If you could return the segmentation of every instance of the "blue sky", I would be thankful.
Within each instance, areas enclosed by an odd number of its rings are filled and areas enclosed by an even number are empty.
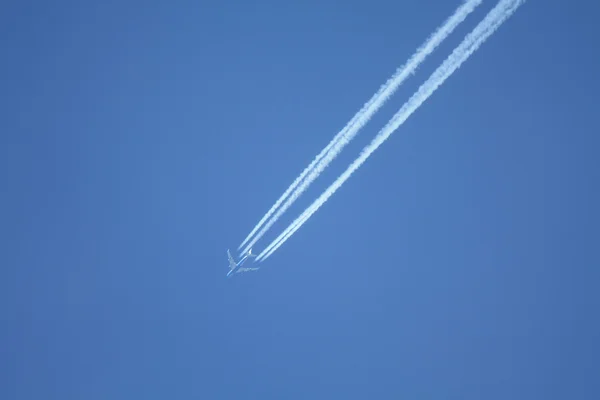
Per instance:
[[[226,248],[235,248],[292,181],[374,92],[456,8],[460,1],[352,1],[334,1],[24,2],[7,5],[0,18],[3,54],[1,162],[2,180],[0,303],[1,316],[0,397],[8,399],[215,399],[442,398],[446,399],[565,398],[592,399],[600,395],[598,356],[598,274],[599,130],[595,93],[599,91],[598,2],[529,1],[475,53],[258,272],[227,279]],[[257,246],[259,252],[345,169],[384,124],[496,2],[486,0],[419,69]]]

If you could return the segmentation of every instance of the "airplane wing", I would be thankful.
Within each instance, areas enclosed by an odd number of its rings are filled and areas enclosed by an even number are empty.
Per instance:
[[[261,268],[239,268],[237,272],[239,273],[244,272],[251,271],[255,271]]]
[[[227,250],[228,259],[229,263],[230,269],[234,269],[237,265],[232,256],[231,255],[229,250]]]

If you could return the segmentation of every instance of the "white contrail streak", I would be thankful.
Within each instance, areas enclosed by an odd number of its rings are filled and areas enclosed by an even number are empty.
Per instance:
[[[483,0],[468,0],[456,9],[454,14],[445,21],[412,56],[402,67],[398,68],[395,73],[361,109],[316,157],[311,163],[296,179],[259,222],[238,248],[238,250],[248,243],[242,253],[246,253],[254,245],[309,186],[357,134],[360,130],[395,92],[399,87],[418,67],[454,30]],[[250,242],[253,236],[273,214],[277,212]]]
[[[316,200],[278,237],[262,252],[257,256],[257,261],[264,261],[297,231],[343,184],[366,160],[369,156],[403,124],[444,82],[449,77],[491,36],[502,23],[514,13],[524,0],[501,0],[460,44],[429,78],[392,118],[373,140],[370,144],[365,147],[358,158],[348,167],[320,197]]]

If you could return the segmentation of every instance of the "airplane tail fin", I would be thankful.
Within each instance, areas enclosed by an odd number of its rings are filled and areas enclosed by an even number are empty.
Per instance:
[[[248,256],[251,257],[256,257],[256,254],[252,253],[252,249],[251,248],[248,252]]]

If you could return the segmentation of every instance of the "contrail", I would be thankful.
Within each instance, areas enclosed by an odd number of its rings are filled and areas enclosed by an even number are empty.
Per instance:
[[[297,231],[343,184],[366,160],[369,156],[403,124],[444,82],[449,77],[491,36],[502,23],[514,13],[524,0],[501,0],[460,44],[454,50],[451,54],[434,72],[427,81],[423,84],[382,129],[369,145],[365,147],[359,156],[334,182],[322,195],[318,198],[263,251],[257,256],[257,261],[264,261]]]
[[[242,253],[246,253],[268,230],[292,204],[308,187],[355,136],[358,132],[372,117],[394,93],[399,87],[418,67],[454,30],[477,6],[481,4],[482,0],[466,0],[455,12],[452,16],[447,19],[411,57],[403,66],[397,69],[395,73],[361,109],[315,158],[311,163],[294,181],[259,222],[239,246],[238,250],[248,243]],[[277,210],[277,212],[251,241],[247,243],[253,236]],[[287,198],[287,202],[281,205]]]

